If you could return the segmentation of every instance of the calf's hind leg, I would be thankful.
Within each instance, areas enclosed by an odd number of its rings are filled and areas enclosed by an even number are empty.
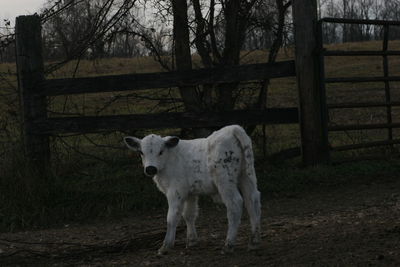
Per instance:
[[[235,184],[229,184],[229,186],[222,186],[218,189],[222,200],[225,205],[227,210],[228,228],[226,240],[222,252],[225,253],[232,253],[234,248],[235,243],[239,225],[240,225],[241,218],[243,206],[243,200],[241,195]]]
[[[261,212],[260,193],[257,189],[256,184],[246,176],[244,176],[241,181],[240,188],[243,195],[245,206],[249,215],[251,226],[251,236],[248,248],[250,250],[255,250],[259,248],[261,240],[260,228]]]

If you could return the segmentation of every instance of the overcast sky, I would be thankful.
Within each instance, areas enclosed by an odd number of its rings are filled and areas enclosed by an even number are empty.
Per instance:
[[[14,24],[15,18],[16,16],[21,15],[25,15],[34,14],[34,13],[39,11],[46,1],[47,0],[0,0],[0,18],[3,22],[3,19],[10,19],[13,24]]]

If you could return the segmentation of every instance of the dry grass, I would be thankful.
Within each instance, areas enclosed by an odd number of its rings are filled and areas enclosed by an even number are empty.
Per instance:
[[[139,97],[128,92],[120,93],[107,93],[52,97],[50,101],[50,116],[60,116],[60,113],[69,113],[65,116],[80,114],[87,115],[122,114],[173,111],[181,110],[181,104],[161,103],[143,98],[151,96],[178,97],[176,88],[169,89],[142,91]],[[47,77],[54,78],[94,76],[165,71],[150,56],[140,58],[107,58],[94,61],[84,60],[71,62]],[[377,76],[382,76],[382,57],[326,57],[326,77]],[[326,86],[328,103],[369,102],[383,102],[385,98],[384,83],[370,83],[368,84],[330,84]],[[298,105],[296,83],[296,78],[272,79],[268,94],[267,107],[294,107]],[[377,123],[385,121],[386,112],[385,108],[379,108],[359,109],[346,109],[330,111],[331,124],[360,123]],[[273,152],[290,146],[299,144],[298,126],[267,126],[269,151]],[[385,131],[356,131],[349,133],[332,133],[329,138],[333,145],[347,144],[369,139],[380,139],[386,136]],[[378,41],[354,43],[327,45],[326,48],[330,50],[382,50],[382,42]],[[250,52],[242,52],[242,63],[247,64],[265,62],[267,58],[267,51],[252,51]],[[390,57],[390,75],[397,75],[400,71],[400,57]],[[255,97],[259,84],[244,84],[243,89],[247,98]],[[294,52],[292,48],[287,48],[279,53],[278,60],[284,60],[293,59]],[[393,82],[391,85],[393,101],[400,101],[400,83]],[[15,64],[0,64],[0,73],[15,73]],[[393,112],[394,123],[400,121],[400,109],[394,107]],[[388,48],[392,50],[400,49],[400,41],[391,41]],[[200,67],[198,56],[194,56],[194,66]],[[3,90],[10,85],[2,82],[0,86]],[[16,84],[16,79],[9,76],[11,83]]]

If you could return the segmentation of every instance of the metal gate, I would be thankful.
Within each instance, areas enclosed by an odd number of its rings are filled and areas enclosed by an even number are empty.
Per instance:
[[[392,107],[400,107],[400,101],[392,101],[391,86],[390,82],[400,82],[400,72],[397,77],[389,75],[389,56],[400,56],[400,51],[389,50],[389,32],[392,27],[400,26],[400,21],[367,20],[332,18],[322,18],[318,23],[319,54],[320,78],[320,86],[322,98],[323,112],[322,116],[329,145],[331,151],[340,151],[389,145],[400,144],[400,139],[393,138],[393,128],[400,128],[400,123],[393,123],[393,116]],[[329,50],[323,47],[323,23],[357,24],[370,25],[377,25],[382,27],[383,35],[383,42],[381,50],[359,51]],[[326,77],[325,66],[325,57],[347,57],[350,56],[382,56],[382,64],[383,76],[350,77]],[[336,103],[327,103],[326,90],[326,85],[336,83],[346,84],[349,83],[355,84],[378,83],[383,83],[384,97],[385,101],[358,102]],[[386,110],[385,122],[381,123],[364,123],[340,124],[336,125],[330,121],[329,111],[337,109],[364,108],[377,108],[379,107]],[[361,130],[372,130],[375,129],[384,129],[387,131],[386,138],[379,140],[333,146],[329,139],[329,133],[333,132]]]

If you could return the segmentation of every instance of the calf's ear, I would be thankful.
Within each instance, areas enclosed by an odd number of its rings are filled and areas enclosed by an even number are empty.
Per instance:
[[[136,151],[140,150],[141,145],[140,147],[141,140],[135,137],[129,136],[127,136],[123,138],[123,140],[126,146],[130,149],[134,151]]]
[[[174,136],[170,137],[166,137],[166,139],[165,143],[166,147],[171,148],[175,147],[179,142],[180,139],[177,137]]]

